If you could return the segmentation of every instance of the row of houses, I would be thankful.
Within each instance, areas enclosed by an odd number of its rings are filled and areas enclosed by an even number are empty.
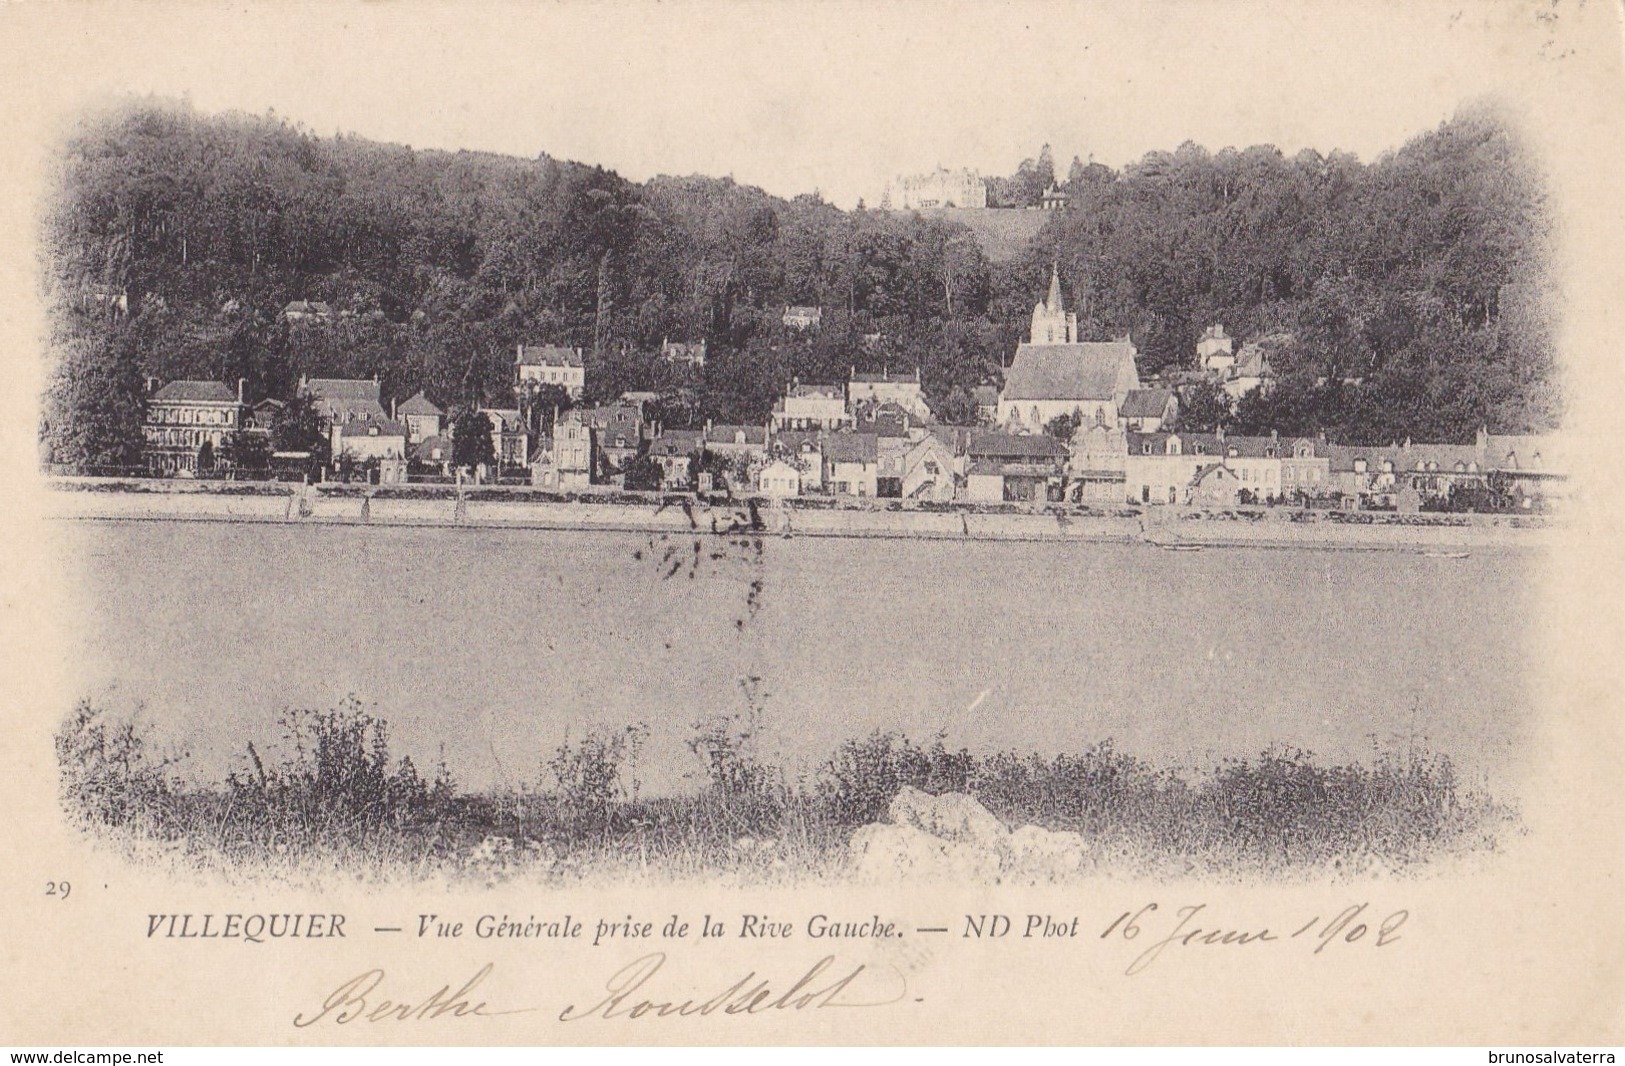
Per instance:
[[[794,425],[781,409],[765,424],[664,428],[648,419],[639,401],[565,411],[537,441],[520,409],[482,408],[491,423],[493,452],[504,469],[524,469],[533,484],[563,491],[624,484],[627,469],[641,457],[658,465],[663,490],[729,490],[778,497],[818,494],[947,502],[1055,501],[1216,506],[1312,499],[1341,506],[1417,509],[1428,501],[1496,485],[1529,505],[1561,493],[1565,479],[1550,438],[1480,434],[1467,445],[1399,443],[1374,448],[1332,444],[1321,437],[1247,436],[1088,424],[1080,426],[1068,445],[1046,434],[935,424],[907,407],[911,382],[857,381],[857,404],[815,425]],[[303,379],[299,392],[312,398],[328,429],[334,459],[376,463],[380,482],[406,481],[410,465],[446,475],[452,474],[452,440],[441,409],[420,394],[385,411],[377,380]],[[266,433],[283,404],[274,398],[249,406],[237,391],[219,382],[175,381],[151,393],[144,427],[149,468],[158,475],[195,471],[205,443],[216,456],[237,430]],[[902,384],[901,395],[883,389]]]
[[[1385,448],[1340,447],[1322,439],[1181,432],[1177,393],[1141,382],[1133,341],[1080,342],[1076,317],[1065,309],[1058,271],[1053,269],[1047,293],[1033,308],[1029,338],[1020,344],[1000,386],[977,389],[978,427],[938,425],[925,399],[920,373],[849,372],[845,383],[790,383],[762,424],[667,428],[648,418],[652,394],[627,393],[618,404],[565,410],[539,438],[529,428],[544,387],[557,387],[573,402],[585,391],[585,359],[581,348],[521,343],[515,353],[515,407],[486,407],[497,466],[510,475],[523,471],[533,484],[568,490],[625,483],[635,461],[646,460],[636,483],[649,485],[654,464],[661,488],[751,492],[780,497],[812,493],[938,501],[1043,501],[1199,505],[1296,500],[1331,501],[1341,506],[1412,507],[1465,490],[1517,487],[1530,499],[1553,494],[1563,479],[1550,440],[1481,434],[1472,445],[1394,444]],[[385,412],[377,380],[303,379],[299,391],[317,403],[336,460],[377,461],[380,481],[405,478],[411,465],[450,475],[453,451],[443,412],[421,393]],[[274,418],[273,400],[248,409],[225,385],[208,382],[174,382],[153,395],[148,414],[149,458],[156,473],[188,468],[204,439],[219,445],[237,426],[264,427]],[[1235,351],[1233,340],[1217,325],[1198,341],[1199,364],[1235,396],[1268,385],[1270,337]],[[666,342],[662,348],[669,360],[704,364],[704,345]]]

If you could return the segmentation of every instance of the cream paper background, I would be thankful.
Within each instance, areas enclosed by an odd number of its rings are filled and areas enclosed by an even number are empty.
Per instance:
[[[1485,3],[1177,3],[1141,5],[398,4],[190,4],[20,3],[0,9],[0,315],[3,572],[4,733],[0,733],[0,1042],[37,1046],[251,1043],[1280,1043],[1617,1044],[1625,1039],[1621,661],[1625,661],[1620,408],[1623,317],[1621,7],[1600,0]],[[94,851],[63,827],[56,804],[51,730],[78,695],[61,639],[87,610],[41,510],[34,446],[45,322],[36,282],[35,220],[51,148],[76,110],[119,93],[183,79],[204,111],[223,99],[337,94],[378,117],[356,131],[387,140],[400,113],[467,106],[469,93],[523,112],[503,71],[524,60],[527,42],[625,35],[618,95],[570,96],[589,71],[563,64],[541,76],[575,116],[559,119],[576,149],[539,144],[559,154],[616,165],[605,145],[632,129],[647,159],[693,151],[649,114],[641,72],[657,72],[682,106],[713,109],[795,156],[804,132],[823,161],[874,147],[875,130],[844,145],[789,98],[756,93],[771,66],[807,83],[839,83],[853,104],[966,60],[967,38],[1001,19],[1075,51],[1077,62],[1119,63],[1124,81],[1157,84],[1138,152],[1191,138],[1212,148],[1248,142],[1246,109],[1214,113],[1224,82],[1246,83],[1254,107],[1318,149],[1356,146],[1324,142],[1316,124],[1398,85],[1468,99],[1491,91],[1512,107],[1547,167],[1559,225],[1557,271],[1567,307],[1562,342],[1577,477],[1587,486],[1565,547],[1544,561],[1530,680],[1540,711],[1526,776],[1499,789],[1522,802],[1529,832],[1491,862],[1413,881],[1287,887],[1093,880],[1062,888],[745,888],[721,884],[570,890],[359,889],[316,895],[161,878]],[[907,974],[906,1000],[885,1009],[560,1025],[552,1019],[645,949],[372,937],[256,945],[145,940],[148,912],[345,911],[352,931],[409,923],[417,913],[609,916],[768,913],[802,923],[814,913],[859,917],[871,910],[913,925],[960,926],[967,913],[1080,915],[1077,941],[978,943],[949,935],[838,950],[880,972]],[[1164,909],[1201,901],[1227,927],[1290,927],[1354,901],[1412,912],[1401,942],[1380,950],[1174,949],[1139,977],[1121,975],[1136,950],[1095,937],[1115,915],[1155,899]],[[503,1018],[298,1030],[288,1023],[348,977],[381,966],[400,1000],[463,982],[487,961],[497,966],[480,991],[496,1006],[540,1009]],[[801,936],[785,944],[686,943],[672,947],[661,991],[705,997],[753,969],[786,984],[825,951]],[[673,73],[715,33],[763,43],[734,68],[705,71],[701,92]],[[972,86],[1012,78],[1025,91],[1052,85],[1064,108],[1064,68],[1017,54],[1005,69],[962,69]],[[910,25],[893,66],[840,69],[843,42]],[[1134,24],[1150,46],[1139,55],[1090,56],[1081,44],[1116,20]],[[1032,119],[989,90],[985,113],[957,111],[950,133]],[[47,880],[76,885],[66,903],[44,897]],[[1445,116],[1441,114],[1387,141],[1389,148]],[[662,35],[632,32],[654,19]]]

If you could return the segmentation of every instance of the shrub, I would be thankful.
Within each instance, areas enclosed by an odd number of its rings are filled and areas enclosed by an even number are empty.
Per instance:
[[[167,772],[174,760],[150,756],[146,727],[138,727],[133,717],[117,723],[82,699],[54,736],[54,746],[59,768],[59,785],[63,806],[75,817],[86,822],[117,826],[140,820],[150,823],[162,817],[172,801],[177,786]]]
[[[822,793],[838,825],[855,826],[877,821],[884,815],[893,797],[906,785],[934,794],[953,791],[970,791],[977,764],[968,751],[947,752],[940,733],[929,749],[923,749],[900,733],[876,730],[863,740],[847,739],[823,767]]]
[[[636,777],[637,756],[648,733],[647,725],[639,723],[617,731],[594,729],[573,744],[567,735],[544,767],[556,783],[555,795],[567,820],[577,826],[602,826],[607,820],[612,804],[621,799],[636,799],[639,783]],[[622,768],[631,765],[631,782],[622,783]]]
[[[747,706],[742,712],[712,715],[693,723],[695,735],[688,740],[689,749],[701,759],[712,791],[727,798],[762,797],[781,782],[776,768],[768,766],[760,757],[759,744],[765,699],[760,692],[760,678],[752,676],[741,680],[740,684]]]
[[[253,827],[256,836],[358,840],[383,827],[399,828],[437,816],[456,790],[443,764],[432,786],[423,782],[409,758],[390,768],[387,723],[363,711],[360,702],[353,694],[330,711],[303,709],[285,711],[279,720],[288,749],[281,762],[268,767],[251,741],[246,751],[253,770],[227,776],[230,806],[246,829]]]

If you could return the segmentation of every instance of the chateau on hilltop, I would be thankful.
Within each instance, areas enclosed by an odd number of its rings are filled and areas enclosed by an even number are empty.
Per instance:
[[[928,174],[898,177],[888,188],[882,206],[905,210],[951,207],[981,209],[987,206],[986,188],[978,172],[963,168],[951,171],[940,166]]]

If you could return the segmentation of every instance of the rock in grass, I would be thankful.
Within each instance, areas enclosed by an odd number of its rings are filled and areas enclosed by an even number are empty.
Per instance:
[[[905,786],[895,796],[888,809],[888,820],[894,825],[912,827],[936,837],[999,852],[1008,846],[1009,832],[999,819],[973,798],[962,793],[951,792],[934,797],[913,787]]]
[[[1084,860],[1088,844],[1076,832],[1052,831],[1029,825],[1012,832],[974,798],[958,792],[935,797],[906,785],[894,798],[888,810],[888,823],[860,826],[849,842],[850,868],[856,877],[867,880],[1052,881],[1076,874]]]
[[[1084,838],[1076,832],[1046,830],[1029,824],[1010,833],[1010,851],[1006,863],[1006,872],[1013,877],[1037,880],[1059,880],[1077,872],[1083,863],[1088,848]]]

